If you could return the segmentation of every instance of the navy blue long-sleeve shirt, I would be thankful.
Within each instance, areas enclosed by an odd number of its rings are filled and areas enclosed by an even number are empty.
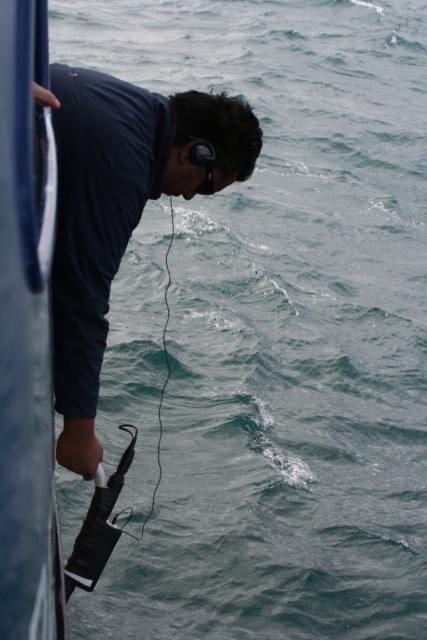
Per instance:
[[[174,118],[168,99],[100,72],[61,65],[51,65],[51,89],[61,102],[61,108],[52,114],[58,154],[58,215],[52,286],[54,333],[54,350],[56,411],[70,417],[94,418],[96,414],[100,373],[107,336],[110,287],[133,230],[140,220],[146,200],[160,197],[165,169],[174,133]]]

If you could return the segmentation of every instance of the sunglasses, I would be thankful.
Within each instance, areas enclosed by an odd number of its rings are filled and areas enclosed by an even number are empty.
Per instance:
[[[196,191],[199,195],[214,195],[215,191],[213,180],[213,166],[205,168],[207,171],[205,180],[201,184]]]

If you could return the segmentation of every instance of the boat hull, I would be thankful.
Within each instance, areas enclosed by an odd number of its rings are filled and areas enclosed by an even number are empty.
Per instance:
[[[56,520],[54,481],[54,439],[49,278],[54,232],[56,157],[48,113],[39,112],[35,120],[30,82],[34,78],[46,85],[48,74],[47,45],[47,9],[45,0],[9,0],[0,7],[0,61],[2,73],[2,90],[0,94],[0,441],[0,498],[1,514],[0,537],[0,639],[5,640],[61,639],[65,637],[64,609],[62,605],[60,556]],[[45,152],[39,169],[42,188],[35,195],[34,139],[44,144]],[[43,235],[45,245],[42,257],[40,243]]]

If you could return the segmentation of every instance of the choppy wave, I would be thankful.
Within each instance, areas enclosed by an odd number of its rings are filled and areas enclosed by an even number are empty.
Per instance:
[[[257,448],[260,448],[264,457],[268,462],[273,470],[276,478],[291,488],[309,490],[309,485],[318,482],[316,475],[312,472],[307,464],[296,456],[288,454],[284,448],[274,443],[271,431],[275,424],[273,416],[264,401],[254,396],[251,401],[256,410],[255,422],[259,429],[254,435],[254,442]]]

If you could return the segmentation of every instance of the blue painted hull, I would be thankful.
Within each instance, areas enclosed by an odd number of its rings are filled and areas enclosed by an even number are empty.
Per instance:
[[[49,276],[52,251],[55,203],[56,165],[54,144],[48,116],[40,112],[35,126],[30,86],[33,78],[46,85],[48,76],[47,41],[47,9],[45,0],[10,0],[0,5],[0,60],[2,75],[2,90],[0,94],[0,435],[0,497],[1,513],[0,536],[0,639],[5,640],[61,639],[65,637],[61,591],[61,567],[56,534],[54,479],[54,452],[49,295]],[[36,194],[33,139],[34,131],[38,142],[40,188]]]

